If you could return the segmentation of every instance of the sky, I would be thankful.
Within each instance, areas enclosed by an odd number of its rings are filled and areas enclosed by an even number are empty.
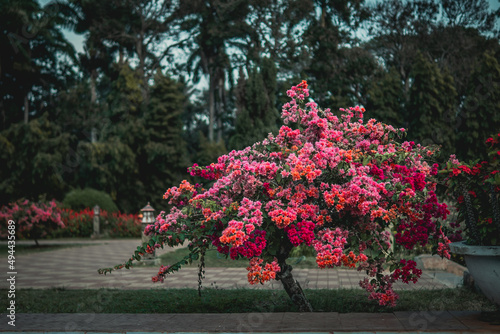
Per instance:
[[[73,45],[78,53],[83,52],[83,45],[85,37],[82,35],[76,34],[71,31],[68,30],[64,30],[65,34],[67,38]],[[488,0],[489,5],[492,10],[496,10],[500,8],[500,0]],[[52,0],[38,0],[41,5],[43,6],[51,1]],[[376,2],[379,0],[367,0],[366,3],[371,4]],[[500,22],[497,21],[497,28],[500,28]]]

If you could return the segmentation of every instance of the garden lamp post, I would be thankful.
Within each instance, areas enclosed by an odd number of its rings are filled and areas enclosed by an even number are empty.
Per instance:
[[[142,215],[141,225],[142,237],[142,243],[147,242],[151,239],[150,238],[144,234],[144,231],[147,226],[155,223],[155,219],[154,215],[155,209],[151,206],[149,202],[148,203],[145,207],[141,209]],[[154,260],[155,258],[155,253],[154,250],[152,254],[146,253],[143,258],[145,260]]]

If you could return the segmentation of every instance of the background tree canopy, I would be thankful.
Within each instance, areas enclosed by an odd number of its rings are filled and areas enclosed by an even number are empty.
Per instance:
[[[479,159],[476,153],[486,137],[500,128],[500,57],[498,22],[500,12],[490,7],[487,0],[452,0],[379,1],[368,4],[361,0],[202,0],[190,1],[168,0],[64,0],[58,1],[0,0],[0,197],[2,205],[24,197],[35,201],[40,197],[62,199],[70,190],[92,188],[107,192],[122,211],[136,212],[149,200],[156,209],[163,209],[162,192],[185,177],[185,169],[193,163],[208,164],[227,150],[244,148],[279,128],[279,114],[286,89],[293,83],[307,80],[320,106],[334,109],[358,105],[366,107],[368,116],[396,126],[408,128],[408,139],[442,146],[441,162],[454,153],[461,159]],[[83,52],[77,52],[67,39],[67,30],[84,36]]]

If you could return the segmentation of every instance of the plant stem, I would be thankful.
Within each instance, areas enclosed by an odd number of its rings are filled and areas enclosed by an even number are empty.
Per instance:
[[[290,252],[293,248],[293,246],[287,238],[283,238],[277,257],[278,263],[281,269],[281,270],[277,275],[277,280],[281,281],[286,292],[293,302],[299,308],[299,312],[312,312],[313,310],[311,305],[304,293],[299,283],[293,278],[292,271],[292,266],[286,264],[286,260],[289,256]]]
[[[493,223],[495,224],[497,231],[500,231],[500,210],[498,201],[496,193],[495,193],[493,184],[490,183],[490,202],[492,207],[493,217]]]
[[[481,244],[482,243],[479,236],[479,232],[477,228],[477,219],[475,215],[472,203],[467,189],[464,185],[463,188],[463,193],[464,199],[466,206],[466,214],[465,221],[467,228],[470,233],[470,236],[474,243],[476,243]]]
[[[201,296],[202,282],[205,277],[204,275],[205,261],[205,254],[206,250],[205,248],[201,248],[200,253],[200,262],[198,265],[199,270],[198,273],[198,294],[200,298]]]
[[[292,271],[292,266],[284,264],[283,268],[280,264],[281,272],[277,275],[279,280],[281,281],[286,292],[291,299],[294,303],[299,308],[299,312],[312,312],[313,310],[311,305],[304,293],[298,281],[293,278]]]

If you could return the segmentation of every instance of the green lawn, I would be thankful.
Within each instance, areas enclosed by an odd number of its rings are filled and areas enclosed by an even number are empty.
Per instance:
[[[48,290],[30,289],[18,289],[16,293],[16,312],[21,313],[174,313],[238,313],[261,312],[296,312],[297,310],[283,290],[274,291],[270,290],[233,289],[228,290],[214,289],[203,289],[201,298],[195,289],[116,290],[75,290],[53,289]],[[398,306],[392,309],[380,307],[373,301],[368,301],[366,292],[359,290],[344,290],[304,290],[316,312],[373,312],[455,310],[486,311],[494,311],[496,307],[484,297],[466,289],[455,289],[408,291],[401,291]],[[2,298],[0,304],[1,309],[7,308],[8,298]],[[7,290],[2,289],[0,295],[7,296]]]

